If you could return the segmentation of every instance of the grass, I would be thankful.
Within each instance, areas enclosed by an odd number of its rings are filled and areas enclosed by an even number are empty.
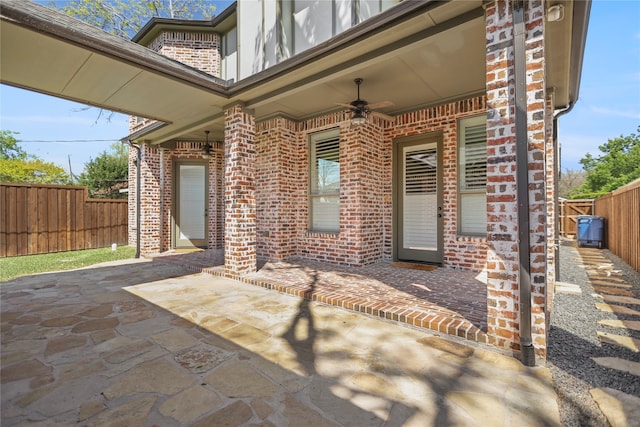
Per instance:
[[[133,258],[135,255],[135,248],[127,246],[119,246],[115,252],[110,247],[105,248],[75,251],[45,254],[14,257],[0,258],[0,282],[8,281],[21,276],[26,275],[55,271],[74,269],[104,262]]]

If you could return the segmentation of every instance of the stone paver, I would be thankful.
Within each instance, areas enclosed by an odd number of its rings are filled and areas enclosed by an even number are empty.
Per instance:
[[[614,344],[628,349],[634,352],[638,352],[640,348],[640,340],[631,337],[614,334],[598,331],[597,335],[599,339],[602,343]]]
[[[598,388],[589,391],[607,418],[612,427],[640,427],[640,398],[626,394],[618,390],[608,388],[602,389]]]
[[[181,266],[141,261],[18,279],[0,285],[2,317],[2,426],[35,425],[131,426],[136,425],[191,426],[291,425],[320,426],[560,425],[550,374],[545,367],[527,368],[513,358],[476,344],[294,297],[236,281],[204,274],[192,274]]]
[[[629,329],[633,330],[640,331],[640,320],[629,320],[607,319],[602,319],[598,323],[608,326],[616,328]]]
[[[579,285],[565,282],[562,282],[558,281],[555,285],[555,292],[557,293],[561,293],[574,294],[578,295],[582,293],[582,289]]]
[[[616,375],[634,376],[640,378],[640,365],[636,356],[628,356],[640,352],[640,341],[634,331],[640,330],[640,311],[636,310],[640,302],[637,296],[637,291],[626,279],[620,270],[615,270],[613,264],[605,255],[604,251],[580,248],[580,254],[585,264],[585,269],[595,293],[593,297],[604,302],[595,302],[596,309],[615,315],[620,318],[611,318],[603,319],[598,322],[598,327],[605,329],[596,331],[598,339],[604,348],[614,346],[620,349],[619,356],[592,357],[593,361],[603,369],[610,370]],[[640,426],[640,399],[617,389],[603,387],[590,389],[590,393],[611,426]]]
[[[640,316],[640,311],[632,309],[628,307],[618,305],[601,303],[595,303],[596,307],[600,310],[620,314],[631,315],[636,316]]]
[[[636,362],[628,360],[612,357],[595,357],[591,359],[593,359],[598,365],[617,370],[627,372],[635,376],[640,377],[640,362]]]

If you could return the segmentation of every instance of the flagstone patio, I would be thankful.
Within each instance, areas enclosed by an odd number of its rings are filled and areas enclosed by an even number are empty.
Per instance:
[[[1,426],[43,425],[114,426],[156,425],[169,427],[190,426],[401,426],[480,425],[560,426],[556,397],[547,368],[531,368],[486,346],[369,316],[221,277],[191,273],[187,268],[172,263],[144,260],[128,260],[78,270],[20,277],[0,286],[1,334]],[[307,266],[284,269],[290,273],[317,274],[320,290],[329,273]],[[277,268],[265,262],[255,280]],[[333,269],[336,277],[355,278]],[[313,281],[306,289],[313,292]]]

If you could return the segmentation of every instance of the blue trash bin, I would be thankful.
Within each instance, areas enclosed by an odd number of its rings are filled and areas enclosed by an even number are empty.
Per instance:
[[[603,248],[604,234],[604,218],[595,216],[578,216],[578,244],[580,247],[591,246],[599,248]]]

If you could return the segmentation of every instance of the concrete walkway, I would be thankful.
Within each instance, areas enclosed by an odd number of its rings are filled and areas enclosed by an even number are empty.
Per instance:
[[[472,343],[290,296],[208,274],[192,274],[179,266],[159,262],[139,261],[66,272],[31,276],[1,284],[1,380],[2,426],[24,425],[153,426],[401,426],[528,426],[559,425],[558,409],[549,371],[543,367],[525,368],[517,360]]]

